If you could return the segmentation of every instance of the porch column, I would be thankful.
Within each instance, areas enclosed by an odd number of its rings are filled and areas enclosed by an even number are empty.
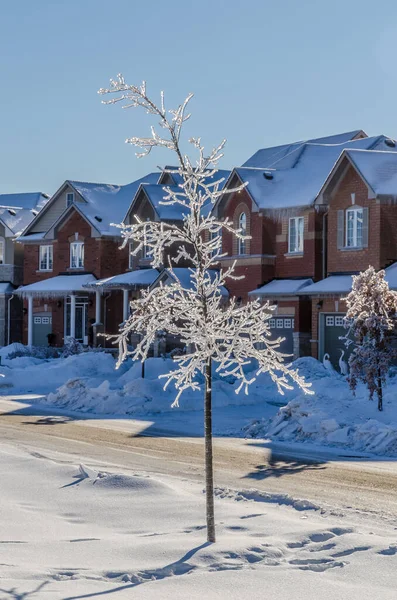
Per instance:
[[[71,304],[70,325],[70,336],[75,339],[76,329],[76,296],[72,293],[70,297],[71,299]]]
[[[126,322],[129,316],[129,290],[127,289],[123,289],[123,321]]]
[[[33,296],[29,294],[28,299],[28,346],[32,346],[33,344]]]
[[[96,298],[95,303],[96,301],[95,308],[96,308],[95,313],[95,325],[97,325],[101,323],[101,292],[98,290],[96,290]]]

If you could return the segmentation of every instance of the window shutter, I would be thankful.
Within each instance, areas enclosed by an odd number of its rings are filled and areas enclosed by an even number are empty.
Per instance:
[[[363,208],[363,215],[362,236],[362,246],[364,247],[368,247],[368,208]]]
[[[344,248],[344,210],[338,210],[337,219],[337,245],[338,249]]]

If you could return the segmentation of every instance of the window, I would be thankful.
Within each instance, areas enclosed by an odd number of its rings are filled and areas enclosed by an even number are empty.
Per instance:
[[[51,271],[53,268],[53,245],[46,245],[44,246],[40,246],[39,251],[39,271]]]
[[[336,316],[335,319],[335,326],[344,326],[344,317],[338,316]]]
[[[74,202],[74,193],[72,192],[70,192],[66,194],[66,205],[67,207],[71,206]]]
[[[351,208],[346,211],[346,247],[362,247],[363,243],[363,209],[354,207],[356,208]]]
[[[274,318],[269,320],[269,324],[270,328],[275,328],[275,320]]]
[[[288,253],[302,253],[304,248],[303,244],[304,232],[304,217],[294,217],[289,219],[289,236]]]
[[[0,264],[4,264],[5,262],[5,243],[4,239],[0,238]]]
[[[283,319],[276,319],[276,328],[280,328],[280,329],[284,328],[284,323]]]
[[[247,236],[247,220],[246,215],[243,211],[240,215],[238,223],[238,228],[240,229],[240,233],[245,236],[246,234]],[[238,238],[238,255],[242,255],[246,254],[246,239],[244,239]]]
[[[133,269],[134,267],[134,263],[133,248],[133,244],[131,241],[128,246],[129,254],[129,269]]]
[[[292,328],[292,319],[288,318],[286,319],[284,319],[284,328]]]
[[[326,326],[334,326],[334,316],[326,316]]]
[[[72,269],[83,268],[84,266],[84,243],[80,242],[74,242],[70,244],[70,266]]]

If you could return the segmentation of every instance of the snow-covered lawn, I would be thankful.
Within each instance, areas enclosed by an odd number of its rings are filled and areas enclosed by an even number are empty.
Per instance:
[[[6,600],[26,599],[129,598],[218,599],[271,598],[277,600],[337,600],[390,600],[395,597],[396,584],[397,536],[394,528],[386,523],[371,522],[356,514],[336,514],[328,507],[320,507],[304,500],[246,490],[216,489],[217,544],[205,544],[204,499],[200,485],[168,477],[148,476],[144,473],[110,473],[98,465],[76,464],[74,459],[62,453],[41,453],[0,443],[0,598]]]
[[[214,431],[216,435],[259,437],[280,442],[304,442],[380,456],[397,456],[397,377],[395,373],[389,378],[384,397],[384,412],[378,412],[375,401],[368,401],[368,391],[360,384],[354,398],[344,378],[325,369],[322,364],[311,358],[302,358],[293,363],[312,385],[315,394],[309,397],[296,389],[281,396],[267,375],[262,375],[251,385],[249,395],[235,393],[239,383],[230,379],[221,379],[215,375],[213,387],[214,417]],[[26,357],[6,360],[7,349],[3,349],[0,385],[2,395],[35,394],[34,402],[53,406],[66,411],[76,411],[86,417],[105,416],[140,419],[152,417],[178,432],[186,435],[202,433],[202,392],[187,391],[182,397],[179,408],[171,408],[175,395],[171,385],[165,392],[159,375],[173,369],[175,363],[170,359],[148,359],[145,366],[145,379],[141,378],[141,363],[127,363],[116,372],[115,360],[110,354],[90,352],[64,359],[43,360]]]

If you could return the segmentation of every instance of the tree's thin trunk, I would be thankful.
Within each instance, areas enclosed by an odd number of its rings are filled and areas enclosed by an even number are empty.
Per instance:
[[[143,360],[141,364],[141,376],[143,380],[145,377],[145,361]]]
[[[381,376],[379,374],[378,379],[378,385],[377,389],[378,401],[378,409],[379,411],[383,411],[383,393]]]
[[[206,490],[206,508],[207,530],[207,538],[208,542],[215,542],[215,528],[214,505],[214,490],[213,467],[212,431],[212,361],[208,358],[205,371],[205,395],[204,418],[205,444],[205,468]]]

